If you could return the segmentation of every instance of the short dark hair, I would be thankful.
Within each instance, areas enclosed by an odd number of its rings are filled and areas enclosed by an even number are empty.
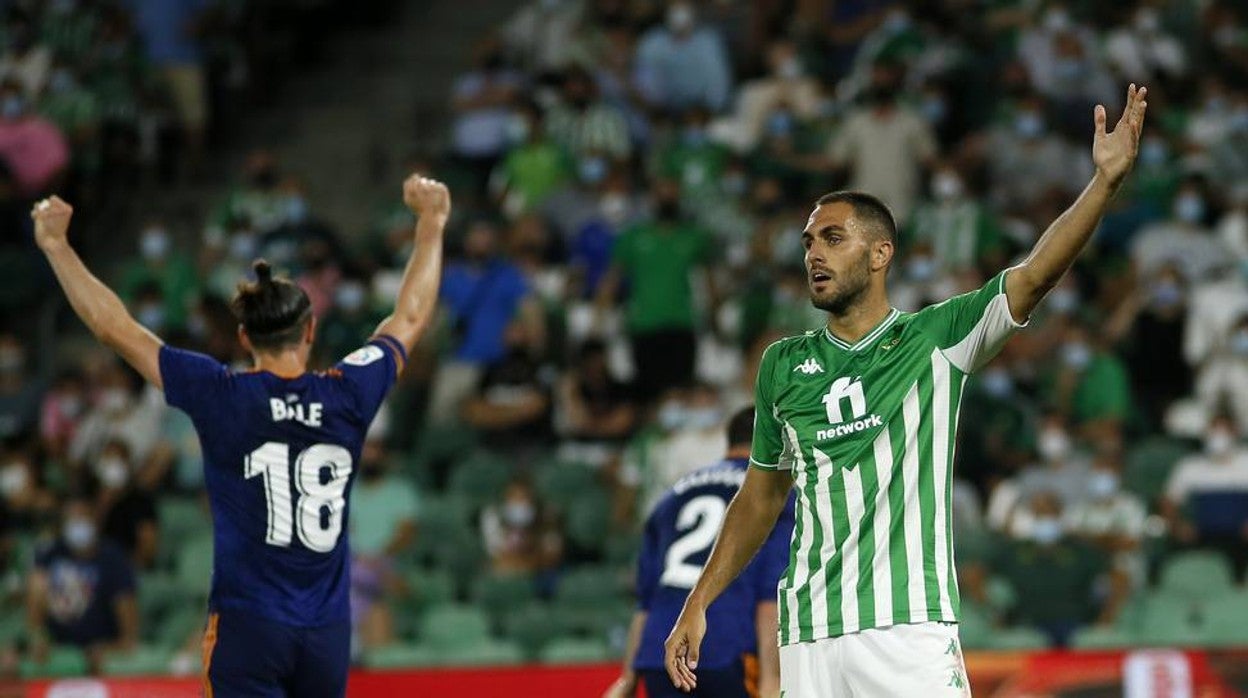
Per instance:
[[[817,200],[816,206],[838,203],[847,203],[852,207],[854,217],[875,235],[887,240],[895,245],[897,241],[897,228],[894,216],[886,204],[877,197],[867,193],[858,191],[843,190],[825,194]]]
[[[237,320],[243,327],[253,347],[258,350],[277,350],[299,342],[312,315],[311,303],[305,291],[289,279],[282,277],[274,278],[272,266],[262,258],[252,263],[256,280],[239,284],[230,305],[231,310]]]
[[[752,440],[755,416],[755,411],[753,407],[746,407],[735,413],[728,423],[727,432],[729,447],[749,446]]]

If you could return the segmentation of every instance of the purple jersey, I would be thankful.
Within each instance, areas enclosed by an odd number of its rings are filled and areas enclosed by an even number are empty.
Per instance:
[[[664,644],[692,587],[699,577],[724,518],[728,504],[744,480],[749,465],[746,459],[728,459],[685,476],[663,497],[647,519],[637,574],[639,608],[648,614],[633,667],[639,670],[664,668]],[[790,538],[794,523],[794,498],[791,494],[775,526],[755,558],[707,610],[707,626],[698,666],[707,669],[727,668],[745,654],[757,653],[756,608],[761,601],[776,602],[778,582],[788,565]]]
[[[312,627],[349,619],[349,551],[346,518],[355,468],[367,429],[406,359],[402,346],[390,336],[378,336],[328,370],[286,379],[265,371],[235,372],[205,355],[167,347],[160,350],[160,368],[167,403],[188,413],[199,435],[214,526],[214,559],[210,607],[244,612],[290,626]]]

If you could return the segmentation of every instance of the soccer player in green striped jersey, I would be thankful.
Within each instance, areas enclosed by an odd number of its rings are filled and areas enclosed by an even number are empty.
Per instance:
[[[1073,264],[1134,162],[1146,106],[1146,90],[1130,86],[1122,118],[1108,133],[1104,106],[1095,109],[1094,176],[1075,203],[1049,227],[1023,262],[994,276],[982,288],[909,314],[890,307],[885,280],[896,246],[896,226],[886,206],[870,195],[842,191],[820,198],[802,234],[812,303],[829,314],[826,328],[778,341],[764,352],[756,382],[756,420],[750,472],[727,512],[717,543],[665,646],[667,669],[675,684],[686,691],[695,688],[698,652],[705,629],[705,609],[749,561],[768,534],[792,486],[799,494],[788,569],[779,585],[781,684],[785,698],[969,696],[957,634],[959,603],[952,536],[951,482],[960,399],[967,377],[990,360]]]

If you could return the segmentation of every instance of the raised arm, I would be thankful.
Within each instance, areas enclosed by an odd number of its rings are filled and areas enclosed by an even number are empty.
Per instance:
[[[1052,289],[1069,269],[1086,244],[1135,161],[1146,108],[1147,89],[1131,83],[1123,113],[1112,132],[1106,132],[1106,112],[1103,105],[1097,105],[1094,112],[1095,129],[1093,151],[1095,174],[1076,201],[1048,227],[1025,260],[1007,275],[1005,287],[1011,313],[1017,320],[1028,317],[1048,291]]]
[[[440,182],[414,174],[404,182],[403,191],[404,202],[418,217],[415,233],[415,244],[406,266],[394,312],[378,326],[376,333],[390,336],[399,341],[410,354],[428,325],[437,305],[442,262],[443,232],[451,210],[450,194],[446,186]]]
[[[159,367],[159,351],[163,342],[131,316],[120,298],[100,280],[90,272],[68,242],[68,227],[74,211],[70,205],[58,197],[54,196],[36,204],[31,215],[35,223],[36,243],[48,260],[58,281],[75,312],[100,341],[115,351],[148,381],[159,388],[163,388]]]
[[[687,599],[680,615],[665,644],[665,667],[675,686],[688,693],[696,687],[695,671],[700,653],[700,645],[706,630],[706,609],[724,591],[749,563],[769,535],[785,505],[792,485],[792,478],[789,472],[781,470],[769,471],[751,467],[742,486],[728,507],[723,526],[701,575]]]

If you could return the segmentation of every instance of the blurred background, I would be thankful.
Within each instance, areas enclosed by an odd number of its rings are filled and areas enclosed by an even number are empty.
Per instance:
[[[815,197],[839,187],[863,188],[884,198],[902,226],[901,251],[889,278],[894,304],[907,311],[975,287],[1024,252],[1088,181],[1093,105],[1104,102],[1115,120],[1130,80],[1148,85],[1151,108],[1135,170],[1078,265],[1005,352],[969,384],[962,414],[954,512],[965,646],[976,691],[994,686],[1033,649],[1185,647],[1193,681],[1215,681],[1228,696],[1248,689],[1248,664],[1230,648],[1248,646],[1248,16],[1233,0],[754,0],[426,0],[6,0],[0,3],[0,599],[0,677],[196,674],[212,549],[199,452],[191,422],[84,334],[31,241],[30,203],[55,190],[76,205],[74,243],[124,297],[139,320],[170,342],[246,366],[225,301],[257,255],[266,257],[305,286],[321,321],[316,362],[326,366],[361,344],[391,307],[415,223],[399,199],[405,173],[427,172],[449,183],[454,202],[439,317],[371,431],[350,506],[356,657],[363,668],[528,664],[599,665],[608,684],[623,646],[640,523],[664,487],[722,454],[724,418],[752,400],[753,371],[766,344],[824,323],[807,301],[799,235]],[[1121,695],[1122,662],[1081,674],[1086,695]],[[79,553],[67,561],[48,552],[58,537]]]

